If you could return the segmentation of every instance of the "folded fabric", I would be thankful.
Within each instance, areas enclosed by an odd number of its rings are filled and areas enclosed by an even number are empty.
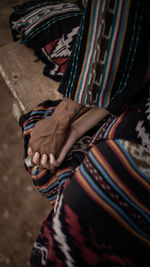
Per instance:
[[[91,134],[87,133],[71,152],[60,167],[56,171],[55,175],[46,170],[40,170],[39,167],[28,166],[27,170],[30,172],[32,179],[38,190],[45,197],[49,199],[51,204],[55,205],[51,212],[42,225],[40,234],[35,243],[32,251],[31,262],[31,266],[63,266],[63,262],[66,267],[71,260],[71,266],[143,266],[147,266],[147,260],[149,259],[150,243],[150,233],[149,229],[150,215],[149,205],[150,197],[149,193],[150,185],[149,181],[150,173],[150,104],[150,92],[147,87],[130,107],[119,116],[110,116],[102,125],[95,128]],[[27,150],[29,138],[35,123],[52,115],[59,101],[55,102],[49,100],[40,104],[31,112],[21,118],[20,125],[22,126],[25,145],[25,160],[27,157]],[[67,252],[64,248],[68,248]]]
[[[14,40],[21,40],[21,43],[25,44],[34,49],[36,54],[46,65],[43,71],[45,75],[57,81],[60,81],[66,68],[66,64],[70,55],[72,50],[73,44],[77,36],[79,28],[80,20],[82,13],[79,7],[76,3],[70,3],[62,1],[31,1],[19,6],[14,7],[14,11],[11,15],[10,20],[11,28]]]

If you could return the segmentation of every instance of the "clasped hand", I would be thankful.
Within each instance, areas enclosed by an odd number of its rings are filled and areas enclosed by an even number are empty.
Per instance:
[[[100,121],[104,119],[105,117],[109,115],[109,112],[103,108],[93,107],[95,108],[86,109],[81,112],[76,120],[72,124],[70,120],[70,115],[72,111],[68,112],[69,110],[68,105],[64,110],[63,101],[50,118],[43,119],[36,124],[34,128],[29,142],[28,155],[31,157],[33,165],[39,165],[40,168],[44,168],[48,169],[52,172],[55,172],[55,168],[60,166],[69,151],[76,141],[86,132],[93,127]]]
[[[63,161],[66,155],[78,138],[78,131],[72,126],[67,118],[63,120],[60,118],[53,115],[49,118],[47,118],[40,121],[36,124],[32,132],[31,137],[29,142],[28,155],[31,157],[33,166],[34,165],[38,165],[41,169],[45,168],[50,170],[51,172],[55,172],[55,168],[60,166],[60,165]]]

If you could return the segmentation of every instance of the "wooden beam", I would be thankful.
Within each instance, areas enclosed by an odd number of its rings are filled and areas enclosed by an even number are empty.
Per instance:
[[[33,50],[23,45],[18,42],[15,42],[0,48],[0,72],[2,75],[11,92],[16,100],[18,107],[23,114],[31,110],[37,105],[41,102],[48,99],[55,100],[61,99],[62,95],[57,91],[59,84],[60,83],[56,82],[49,78],[44,76],[43,73],[44,64],[40,61],[36,61],[37,57],[34,54]]]

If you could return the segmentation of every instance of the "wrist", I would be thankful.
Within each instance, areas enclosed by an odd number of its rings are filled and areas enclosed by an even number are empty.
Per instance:
[[[66,98],[65,97],[57,107],[54,113],[53,114],[54,117],[58,119],[57,120],[65,119],[67,124],[68,122],[72,123],[72,121],[76,119],[76,116],[77,118],[79,114],[83,107],[83,106],[75,102],[70,99]]]

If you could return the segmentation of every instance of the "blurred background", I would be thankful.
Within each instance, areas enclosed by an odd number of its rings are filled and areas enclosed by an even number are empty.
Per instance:
[[[44,200],[36,190],[29,175],[24,169],[23,156],[23,143],[21,130],[17,122],[12,113],[12,109],[13,97],[0,74],[0,266],[3,267],[9,266],[14,267],[23,267],[30,266],[29,261],[32,246],[40,230],[40,225],[44,218],[48,215],[49,209],[49,204],[47,200]],[[0,0],[0,47],[8,44],[13,41],[9,25],[9,18],[12,11],[12,7],[19,4],[22,4],[26,0]]]

